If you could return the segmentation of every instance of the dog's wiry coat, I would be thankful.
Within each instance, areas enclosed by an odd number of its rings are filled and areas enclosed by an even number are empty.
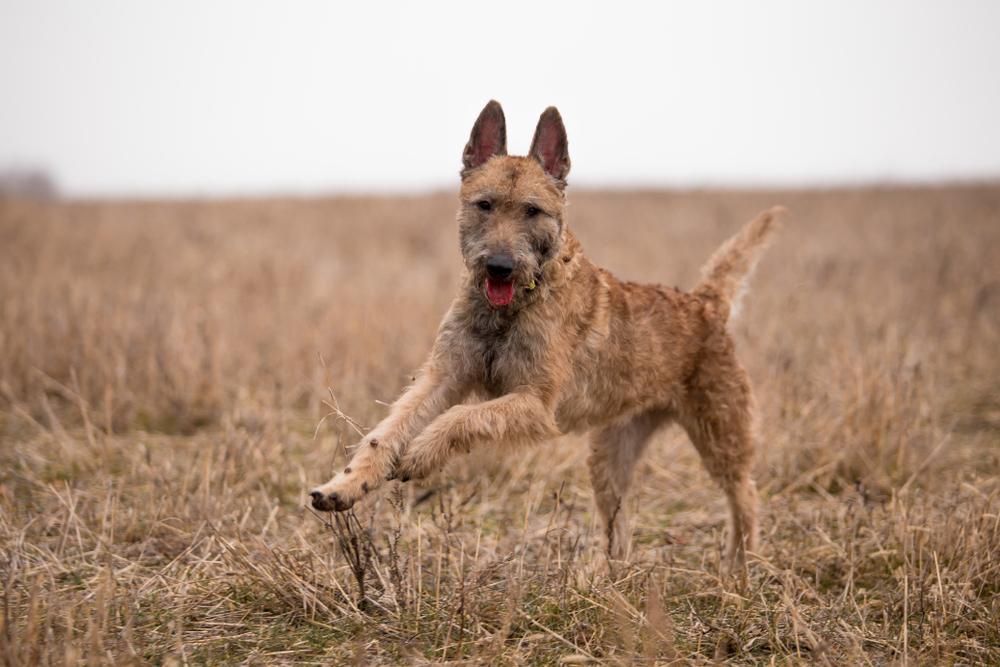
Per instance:
[[[748,377],[736,358],[727,325],[733,303],[773,229],[776,209],[761,214],[721,247],[706,264],[701,281],[692,292],[622,281],[587,260],[566,222],[564,187],[570,164],[563,122],[554,107],[542,114],[528,157],[507,156],[504,114],[495,101],[481,112],[464,153],[458,220],[465,271],[463,286],[444,319],[429,357],[416,380],[393,405],[388,416],[361,441],[348,467],[312,492],[314,508],[342,511],[390,478],[408,480],[438,470],[450,455],[482,444],[497,447],[540,442],[572,431],[591,431],[590,473],[611,557],[627,558],[630,538],[625,502],[634,469],[651,435],[663,424],[677,422],[685,429],[712,477],[725,491],[731,514],[728,554],[731,564],[740,565],[757,541],[757,499],[751,471],[755,448],[753,397]]]

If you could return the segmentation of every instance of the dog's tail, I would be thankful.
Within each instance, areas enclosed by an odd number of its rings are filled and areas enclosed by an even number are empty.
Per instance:
[[[693,291],[697,295],[717,302],[722,309],[725,320],[738,312],[740,300],[748,279],[777,226],[777,217],[787,212],[785,208],[778,206],[762,212],[754,219],[742,227],[739,232],[730,238],[718,248],[701,270],[702,278]]]

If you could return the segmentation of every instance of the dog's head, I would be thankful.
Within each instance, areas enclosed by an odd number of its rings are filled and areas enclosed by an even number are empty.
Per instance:
[[[464,151],[459,217],[461,251],[472,281],[490,306],[499,309],[514,307],[533,300],[534,292],[546,278],[546,268],[558,260],[566,237],[563,218],[565,202],[564,191],[570,166],[566,133],[559,112],[551,106],[541,116],[527,157],[507,156],[505,118],[500,104],[491,100],[479,115]]]

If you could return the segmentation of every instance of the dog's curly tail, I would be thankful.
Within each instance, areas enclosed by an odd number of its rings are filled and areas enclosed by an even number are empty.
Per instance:
[[[695,295],[716,301],[723,310],[724,319],[728,319],[738,313],[740,300],[745,289],[746,283],[778,225],[777,218],[788,211],[784,207],[776,206],[763,212],[741,228],[739,232],[727,240],[713,254],[701,270],[701,280],[693,291]]]

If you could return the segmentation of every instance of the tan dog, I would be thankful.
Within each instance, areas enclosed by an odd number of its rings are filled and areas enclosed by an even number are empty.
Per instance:
[[[731,565],[745,563],[745,551],[755,549],[757,530],[757,497],[750,474],[755,450],[752,391],[747,375],[737,360],[727,326],[732,305],[774,226],[774,210],[759,215],[710,258],[701,281],[691,294],[664,287],[623,282],[589,262],[566,222],[564,189],[570,166],[566,134],[559,112],[551,106],[541,115],[528,157],[507,156],[505,117],[499,104],[492,100],[481,112],[464,152],[458,221],[465,272],[462,289],[443,320],[431,353],[414,384],[394,403],[388,416],[360,442],[348,467],[311,493],[315,509],[343,511],[387,480],[422,477],[440,468],[451,455],[485,443],[496,447],[539,442],[573,431],[591,430],[590,472],[611,558],[627,559],[630,537],[624,502],[637,461],[655,429],[674,421],[685,429],[711,475],[724,489],[732,513],[728,553]],[[470,394],[484,400],[465,403]]]

